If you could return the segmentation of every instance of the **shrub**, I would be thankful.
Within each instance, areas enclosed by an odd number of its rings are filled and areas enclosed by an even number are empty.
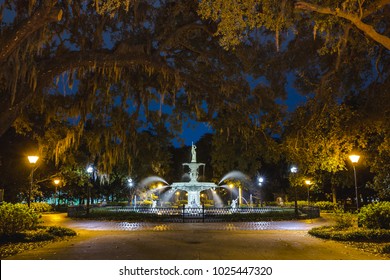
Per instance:
[[[295,207],[295,201],[287,201],[289,202],[284,202],[284,206],[289,207]],[[297,201],[298,208],[299,207],[306,206],[308,205],[307,201]]]
[[[269,202],[264,202],[264,205],[267,206],[279,206],[279,204],[275,201],[267,201]],[[259,206],[260,208],[260,205]]]
[[[354,222],[354,218],[353,214],[344,212],[343,210],[339,209],[335,209],[334,213],[335,213],[334,217],[336,224],[335,228],[339,229],[343,229],[348,228],[353,226]]]
[[[386,244],[388,245],[384,245],[382,248],[382,253],[389,254],[390,254],[390,244]]]
[[[48,232],[44,229],[41,228],[36,230],[31,231],[27,231],[23,233],[23,242],[36,242],[52,240],[54,237],[53,235]]]
[[[73,230],[72,229],[58,226],[49,226],[51,227],[47,227],[47,229],[46,229],[48,233],[57,237],[74,236],[76,235],[76,232]]]
[[[33,202],[30,204],[30,208],[37,212],[48,212],[52,211],[52,206],[45,202]]]
[[[329,201],[317,201],[319,202],[315,202],[314,206],[316,206],[320,208],[320,210],[325,211],[333,211],[337,208],[337,204],[334,203]]]
[[[40,215],[35,212],[35,211],[24,204],[19,204],[3,203],[0,207],[0,235],[5,236],[9,236],[25,230],[32,229],[36,228],[39,222]]]
[[[390,241],[390,231],[381,229],[375,229],[377,230],[372,229],[352,228],[340,230],[340,229],[330,226],[321,226],[323,227],[312,228],[308,233],[314,236],[325,239],[330,239],[340,241],[368,242],[386,242]]]
[[[361,208],[358,214],[358,221],[361,226],[371,229],[390,229],[390,202],[379,202],[375,203],[366,205]]]

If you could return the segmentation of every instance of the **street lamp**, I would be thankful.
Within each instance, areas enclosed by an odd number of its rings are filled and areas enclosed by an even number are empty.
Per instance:
[[[28,156],[28,160],[29,162],[32,166],[32,168],[30,176],[30,184],[28,194],[28,207],[30,207],[31,203],[31,196],[33,185],[33,176],[35,165],[39,158],[38,156]]]
[[[294,186],[294,194],[295,198],[294,196],[295,201],[294,202],[295,216],[298,217],[298,212],[297,195],[297,186]],[[296,166],[292,166],[290,169],[290,172],[294,175],[298,172],[298,168]]]
[[[132,187],[133,189],[134,183],[134,182],[132,178],[128,178],[127,181],[129,189],[129,204],[130,206],[131,198],[132,189],[131,191]],[[134,208],[135,210],[136,201],[136,197],[134,194]]]
[[[264,181],[264,178],[260,176],[258,179],[258,184],[260,188],[260,192],[261,196],[260,199],[260,206],[263,207],[263,195],[262,190],[261,188]]]
[[[134,185],[133,179],[131,178],[129,178],[127,179],[129,188],[132,188]]]
[[[356,170],[355,166],[358,162],[360,158],[360,156],[355,154],[351,155],[350,154],[349,158],[352,163],[353,168],[354,172],[355,191],[356,201],[356,205],[358,211],[359,209],[358,193],[357,182]]]
[[[57,205],[56,201],[56,197],[58,201],[57,190],[57,189],[60,183],[60,180],[58,179],[54,179],[53,182],[55,186],[55,201],[54,205],[56,206]]]
[[[307,185],[308,194],[307,203],[308,201],[308,205],[309,207],[310,198],[309,200],[310,196],[310,191],[309,193],[310,189],[310,185],[313,183],[309,180],[305,180],[305,184]]]
[[[91,194],[90,189],[90,185],[88,182],[87,187],[87,205],[86,214],[89,215],[90,201]],[[88,174],[90,174],[90,180],[92,183],[93,177],[94,168],[92,166],[88,166],[86,171],[87,171]]]

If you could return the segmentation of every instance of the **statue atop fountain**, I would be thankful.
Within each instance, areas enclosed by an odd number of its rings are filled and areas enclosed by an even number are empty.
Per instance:
[[[196,160],[196,147],[193,143],[192,141],[192,147],[191,151],[192,155],[192,160],[190,161],[194,163],[198,162]]]

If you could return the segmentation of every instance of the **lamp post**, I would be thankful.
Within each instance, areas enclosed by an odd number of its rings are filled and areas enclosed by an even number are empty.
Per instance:
[[[258,179],[258,184],[260,188],[260,206],[263,207],[263,197],[262,188],[261,188],[264,181],[264,178],[260,176]]]
[[[311,181],[309,180],[305,180],[305,184],[307,185],[308,195],[307,199],[308,205],[309,207],[310,201],[310,191],[309,193],[310,189]]]
[[[86,214],[89,215],[90,201],[91,194],[90,189],[90,185],[88,181],[87,188],[87,205]],[[92,166],[88,166],[87,169],[87,173],[90,174],[90,181],[94,180],[93,179],[93,175],[94,169]]]
[[[353,168],[354,172],[355,191],[356,201],[357,212],[359,209],[358,193],[357,182],[356,170],[355,166],[358,162],[360,158],[360,156],[355,154],[351,155],[350,154],[349,158],[352,163]]]
[[[32,166],[32,168],[30,176],[30,184],[28,194],[28,207],[30,207],[31,203],[31,196],[33,185],[33,176],[35,165],[39,158],[38,156],[28,156],[28,160],[29,162]]]
[[[57,189],[60,183],[60,180],[58,179],[54,179],[53,182],[55,186],[55,194],[54,196],[55,200],[54,198],[55,202],[54,204],[56,207],[57,203],[56,201],[58,200],[57,192]]]
[[[132,178],[128,178],[127,180],[129,189],[129,205],[130,207],[131,197],[131,191],[132,193],[131,189],[133,188],[134,184],[133,180]]]
[[[298,212],[297,195],[297,188],[298,187],[294,186],[294,202],[295,216],[298,217]],[[290,169],[290,172],[294,175],[298,172],[298,168],[296,166],[292,166]]]

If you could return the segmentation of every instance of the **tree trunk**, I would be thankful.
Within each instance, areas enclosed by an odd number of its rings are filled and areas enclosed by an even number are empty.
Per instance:
[[[337,187],[336,189],[335,185],[332,184],[331,191],[332,189],[332,202],[335,204],[337,204]]]

